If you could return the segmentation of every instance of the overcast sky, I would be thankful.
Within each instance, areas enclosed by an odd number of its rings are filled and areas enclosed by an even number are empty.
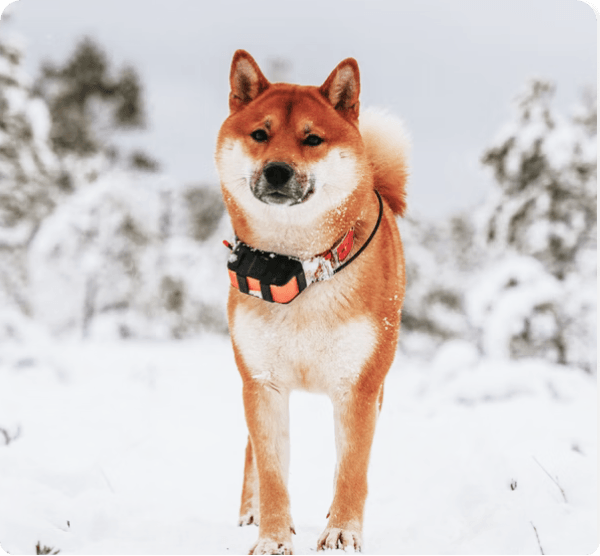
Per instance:
[[[289,60],[288,79],[303,84],[320,85],[339,61],[351,55],[357,59],[361,70],[362,106],[385,106],[405,120],[413,137],[413,169],[409,192],[409,207],[417,214],[435,217],[471,207],[484,198],[490,182],[480,171],[479,156],[511,113],[511,101],[531,76],[547,77],[557,83],[557,107],[565,111],[578,100],[583,87],[596,84],[596,17],[591,7],[579,0],[376,0],[235,1],[21,0],[9,6],[10,20],[1,22],[0,33],[17,32],[24,40],[27,57],[25,63],[30,75],[36,72],[42,59],[64,62],[80,36],[93,36],[108,52],[117,68],[127,63],[137,67],[145,87],[150,129],[130,140],[158,158],[167,173],[182,181],[217,181],[213,160],[214,139],[221,121],[227,116],[228,75],[231,58],[237,47],[248,50],[271,78],[274,58]]]

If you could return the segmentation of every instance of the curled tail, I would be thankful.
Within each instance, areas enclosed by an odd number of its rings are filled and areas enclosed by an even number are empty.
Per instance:
[[[388,203],[394,214],[403,216],[406,209],[406,185],[408,174],[408,157],[410,153],[410,140],[403,124],[399,119],[381,110],[368,109],[361,113],[359,120],[359,129],[362,136],[368,158],[372,164],[375,188]]]

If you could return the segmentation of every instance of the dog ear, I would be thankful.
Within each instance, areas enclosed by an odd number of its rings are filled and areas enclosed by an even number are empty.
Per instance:
[[[229,100],[230,110],[232,113],[241,109],[269,87],[270,83],[265,77],[257,64],[250,54],[243,50],[237,50],[234,55],[230,73],[230,83],[231,89]]]
[[[358,64],[354,58],[347,58],[338,64],[319,90],[324,97],[328,99],[335,109],[341,112],[344,117],[353,119],[358,118],[359,106],[360,81]]]

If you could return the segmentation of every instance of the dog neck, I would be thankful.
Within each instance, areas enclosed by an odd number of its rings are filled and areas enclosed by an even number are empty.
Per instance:
[[[379,211],[377,221],[370,235],[358,250],[350,257],[354,244],[355,233],[353,226],[330,250],[305,260],[273,252],[265,251],[254,248],[236,238],[233,246],[226,241],[223,242],[232,252],[227,263],[231,285],[243,293],[271,302],[286,304],[293,300],[305,289],[313,283],[330,279],[359,256],[373,238],[380,224],[383,213],[383,204],[380,194],[375,190],[379,205]]]

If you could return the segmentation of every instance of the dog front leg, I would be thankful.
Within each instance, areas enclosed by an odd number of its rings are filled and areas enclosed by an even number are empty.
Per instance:
[[[244,477],[240,509],[239,526],[254,524],[258,526],[260,521],[259,506],[259,488],[258,477],[251,439],[249,436],[245,456]]]
[[[380,393],[378,388],[375,392],[365,393],[354,389],[333,398],[336,441],[337,461],[334,498],[328,516],[330,521],[317,543],[317,550],[351,548],[360,552],[362,544],[362,528],[364,507],[367,494],[367,474],[369,458],[379,409],[378,399]]]
[[[252,448],[252,453],[258,477],[260,510],[259,539],[249,554],[292,554],[291,534],[293,530],[287,486],[287,477],[289,465],[289,392],[281,391],[269,383],[252,379],[244,384],[243,394],[246,417]]]

